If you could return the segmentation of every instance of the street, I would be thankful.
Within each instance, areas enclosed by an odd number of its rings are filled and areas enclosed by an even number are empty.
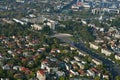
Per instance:
[[[109,60],[102,56],[86,48],[83,43],[77,43],[79,44],[74,44],[75,46],[76,47],[81,50],[87,53],[93,57],[98,59],[101,60],[106,67],[106,68],[110,73],[111,71],[111,73],[113,76],[114,77],[110,80],[115,80],[115,76],[119,76],[118,75],[120,76],[120,66],[114,63],[110,60]]]

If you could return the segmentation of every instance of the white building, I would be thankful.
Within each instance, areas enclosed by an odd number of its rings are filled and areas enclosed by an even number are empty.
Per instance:
[[[88,3],[84,3],[83,6],[85,8],[90,8],[90,5]]]
[[[47,25],[51,28],[49,29],[53,29],[54,30],[57,23],[58,25],[58,22],[56,21],[52,21],[54,20],[47,19],[47,23],[43,24],[46,25]]]
[[[92,70],[91,70],[87,70],[87,76],[93,76],[94,78],[95,74]]]
[[[96,50],[100,47],[99,46],[93,43],[89,42],[90,46],[90,48],[92,48]]]
[[[91,59],[93,60],[91,61],[97,65],[102,65],[102,61],[101,61],[97,59]]]
[[[76,61],[80,61],[80,58],[76,56],[74,56],[74,58]]]
[[[116,33],[112,35],[114,37],[119,39],[120,37],[120,33]]]
[[[116,54],[115,57],[116,60],[120,60],[120,54]]]
[[[85,57],[86,56],[90,56],[88,54],[82,51],[78,50],[77,49],[78,54],[84,56]]]
[[[56,74],[60,77],[61,76],[65,76],[65,72],[61,71],[57,71]]]
[[[7,64],[1,67],[3,68],[1,69],[6,70],[10,70],[10,66]]]
[[[32,29],[38,30],[42,30],[44,28],[41,26],[36,24],[32,24],[34,25],[31,25]]]
[[[22,25],[28,24],[24,22],[15,18],[13,18],[13,21],[17,22],[15,23],[20,23]]]
[[[48,73],[49,72],[50,74],[51,71],[54,72],[58,71],[58,67],[56,63],[51,61],[46,62],[46,60],[44,63],[44,60],[41,64],[41,69],[46,69]]]
[[[104,55],[109,56],[113,53],[110,51],[105,49],[101,49],[101,53],[106,54]]]
[[[22,0],[16,0],[16,2],[20,3],[24,3],[26,1]]]
[[[77,61],[77,65],[81,68],[79,69],[84,69],[85,67],[82,63],[78,62]]]
[[[13,69],[15,70],[19,70],[23,67],[19,66],[13,66]]]

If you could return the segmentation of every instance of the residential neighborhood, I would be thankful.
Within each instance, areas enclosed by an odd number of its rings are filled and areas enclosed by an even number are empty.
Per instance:
[[[0,0],[0,80],[120,80],[120,0]]]

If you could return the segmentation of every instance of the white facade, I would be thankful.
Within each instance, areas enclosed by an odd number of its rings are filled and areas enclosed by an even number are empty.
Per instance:
[[[96,64],[97,65],[101,65],[102,63],[100,60],[96,59],[92,59],[92,62]]]
[[[87,70],[87,76],[93,76],[94,78],[95,74],[93,71],[89,70]]]
[[[120,60],[120,55],[118,53],[116,56],[115,54],[115,59],[118,60]]]
[[[89,45],[90,43],[90,48],[92,48],[96,50],[99,48],[98,46],[90,42]]]
[[[54,72],[58,71],[58,67],[53,66],[53,64],[51,67],[49,63],[43,63],[45,62],[41,63],[41,69],[47,69],[47,72],[53,71]]]
[[[114,36],[114,37],[119,39],[120,38],[120,34],[116,34],[118,33],[111,35]]]
[[[42,30],[42,27],[40,25],[34,24],[35,25],[31,25],[32,29],[38,30]]]
[[[81,68],[79,69],[84,69],[85,67],[82,63],[78,62],[77,61],[77,65]]]
[[[109,56],[113,53],[112,52],[105,49],[101,49],[101,53],[106,54],[104,55]]]
[[[82,51],[78,50],[77,49],[78,54],[84,56],[84,57],[88,55],[88,54]]]

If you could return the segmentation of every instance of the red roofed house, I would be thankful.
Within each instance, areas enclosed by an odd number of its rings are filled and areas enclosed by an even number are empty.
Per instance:
[[[38,70],[37,72],[37,76],[38,80],[46,80],[46,76],[44,70],[40,69],[42,70]]]

